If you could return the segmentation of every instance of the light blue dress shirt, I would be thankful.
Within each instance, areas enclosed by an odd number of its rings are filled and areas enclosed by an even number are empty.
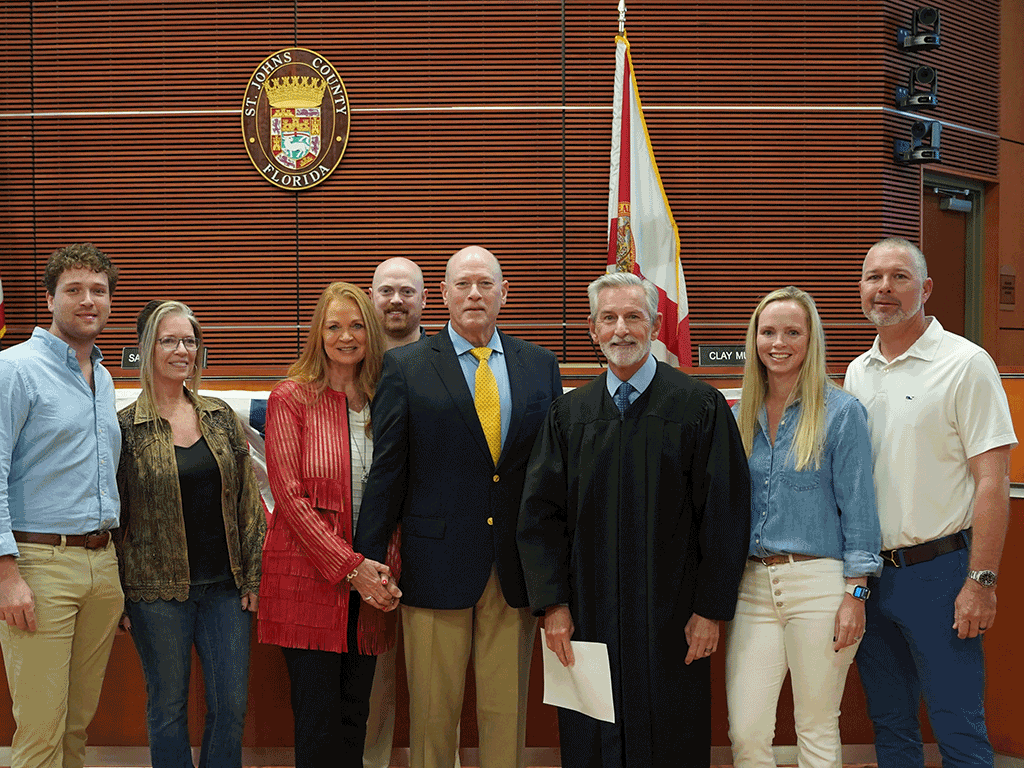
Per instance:
[[[865,409],[857,399],[841,389],[829,386],[826,396],[826,436],[819,469],[815,470],[812,463],[802,471],[796,471],[791,448],[802,407],[799,399],[785,410],[778,426],[774,446],[769,440],[766,408],[762,407],[749,460],[752,489],[752,513],[749,555],[763,557],[774,554],[804,554],[838,559],[844,561],[844,576],[850,578],[880,573],[883,564],[880,557],[881,537],[872,472],[872,454]],[[738,402],[733,408],[734,415],[738,415]]]
[[[648,353],[648,357],[639,369],[632,375],[628,381],[634,389],[629,396],[630,405],[637,400],[651,383],[655,375],[657,367],[657,362],[652,353]],[[613,399],[622,381],[609,368],[607,372],[606,383],[609,393]]]
[[[74,352],[68,344],[38,326],[29,340],[0,352],[0,555],[18,555],[18,549],[11,530],[40,533],[77,534],[118,527],[120,505],[116,475],[122,437],[117,420],[113,382],[109,372],[101,365],[102,353],[94,346],[91,355],[95,393],[83,376]]]
[[[511,420],[512,398],[507,366],[500,338],[496,328],[486,346],[492,350],[488,362],[496,381],[499,397],[501,413],[501,445],[504,446],[508,433]],[[471,395],[475,398],[475,387],[476,371],[480,361],[470,353],[475,346],[463,338],[447,323],[447,329],[457,355]]]

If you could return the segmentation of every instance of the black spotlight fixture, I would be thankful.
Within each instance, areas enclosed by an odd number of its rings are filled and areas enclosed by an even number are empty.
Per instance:
[[[902,165],[941,162],[940,142],[941,134],[941,123],[934,121],[916,121],[911,127],[911,141],[896,139],[894,143],[894,155],[896,162]]]
[[[941,46],[940,29],[940,13],[938,9],[928,6],[923,6],[916,9],[913,14],[911,29],[898,28],[896,37],[898,49],[905,51],[924,51],[936,49]]]
[[[935,108],[937,104],[937,73],[935,69],[926,65],[910,68],[908,75],[908,85],[904,87],[897,87],[895,92],[896,98],[896,106],[901,109],[914,110]]]

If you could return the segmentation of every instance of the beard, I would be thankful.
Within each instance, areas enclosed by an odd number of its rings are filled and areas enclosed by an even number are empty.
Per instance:
[[[600,349],[610,363],[619,368],[627,368],[644,360],[650,349],[651,345],[650,339],[638,339],[628,335],[620,337],[615,336],[608,342],[600,344]],[[623,342],[637,342],[633,347],[620,347],[615,344]]]
[[[872,304],[868,310],[864,313],[871,323],[877,327],[887,327],[897,325],[903,322],[917,314],[921,308],[921,302],[919,296],[912,306],[907,308],[888,305],[883,309]]]
[[[391,335],[403,335],[412,329],[415,324],[409,312],[403,309],[390,310],[383,316],[382,321],[383,327],[386,332]],[[398,317],[392,317],[390,312],[400,313]]]

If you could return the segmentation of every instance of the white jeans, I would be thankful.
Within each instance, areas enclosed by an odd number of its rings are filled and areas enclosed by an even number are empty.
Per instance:
[[[787,670],[791,672],[799,768],[842,768],[838,715],[849,666],[854,657],[858,644],[834,652],[834,621],[845,592],[842,561],[823,558],[768,566],[748,560],[740,586],[736,615],[726,630],[726,690],[729,715],[729,730],[735,768],[776,768],[772,747],[778,698]]]

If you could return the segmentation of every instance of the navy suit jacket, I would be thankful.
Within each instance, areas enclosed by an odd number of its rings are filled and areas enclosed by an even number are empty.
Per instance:
[[[402,532],[400,586],[407,606],[436,609],[465,609],[478,603],[495,562],[504,597],[511,607],[527,607],[528,599],[515,537],[526,467],[535,440],[553,400],[563,393],[557,360],[550,351],[500,332],[510,382],[512,409],[509,431],[495,467],[474,405],[474,401],[446,328],[439,334],[388,352],[371,408],[374,442],[372,467],[364,490],[355,540],[355,550],[382,563],[393,528],[401,522]]]

